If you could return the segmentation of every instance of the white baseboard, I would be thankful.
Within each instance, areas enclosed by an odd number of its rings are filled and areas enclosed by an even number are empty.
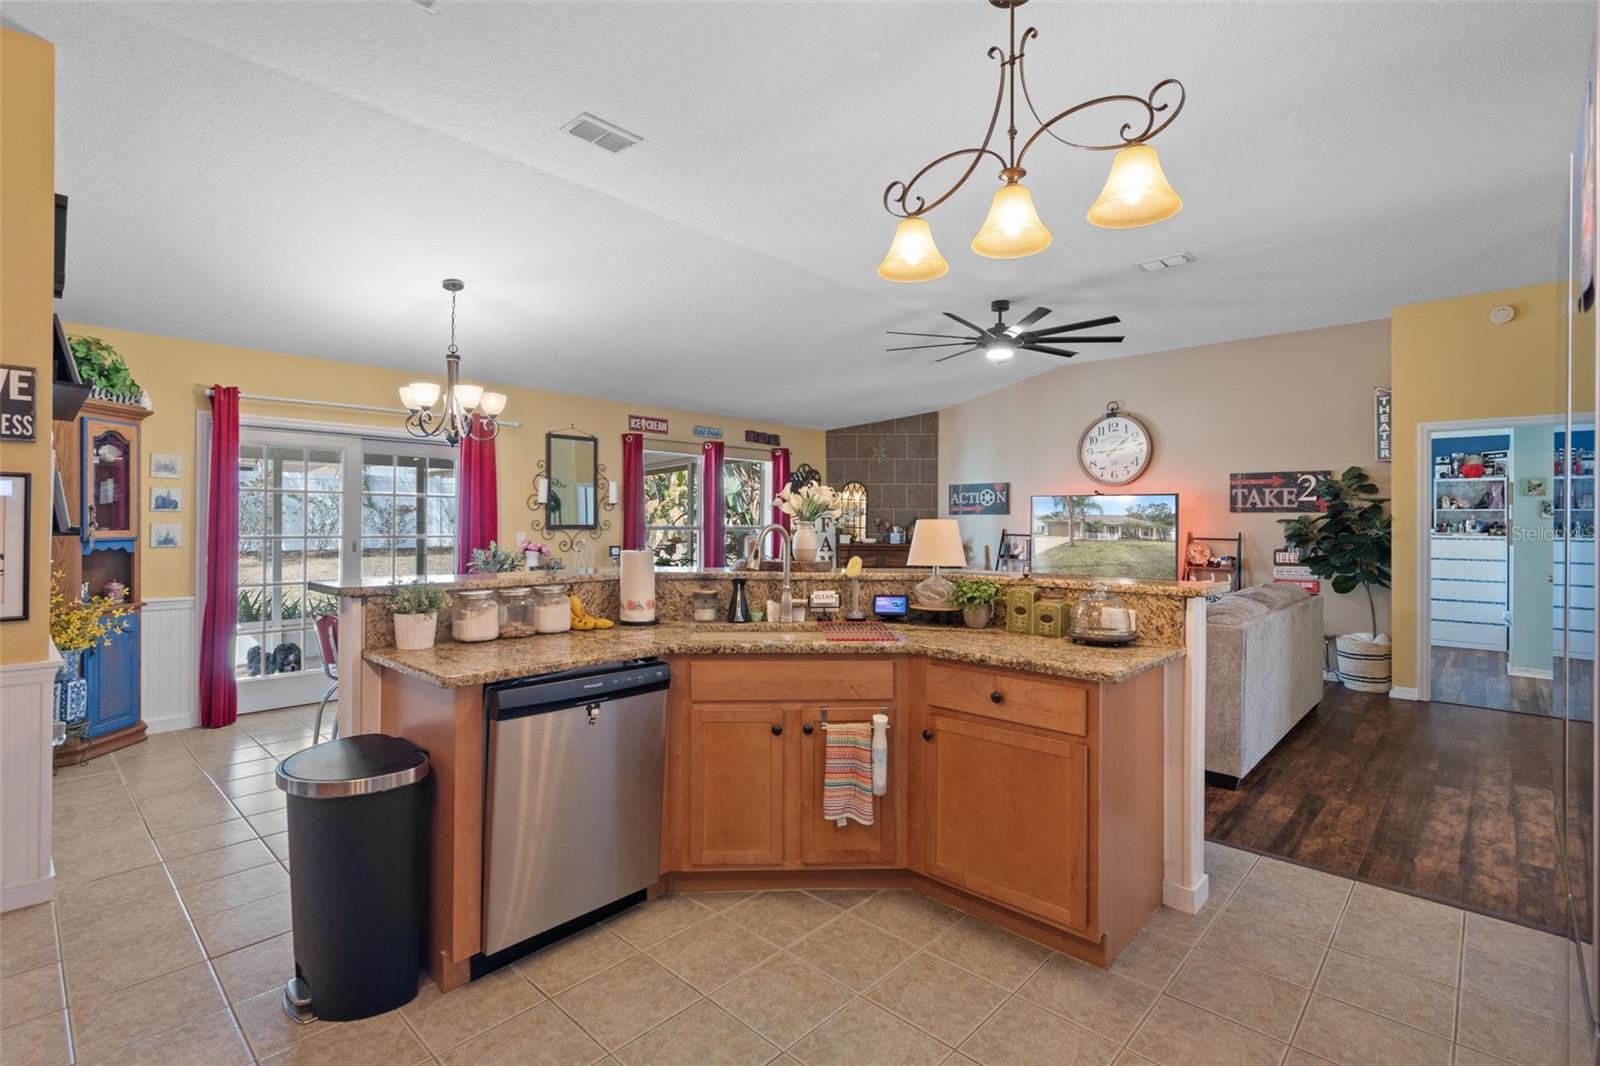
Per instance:
[[[1394,686],[1389,691],[1390,698],[1395,699],[1415,702],[1419,700],[1418,688],[1410,687]]]
[[[1209,874],[1202,874],[1198,881],[1190,888],[1171,881],[1163,882],[1163,904],[1187,914],[1197,914],[1209,898]]]
[[[56,881],[52,863],[51,872],[48,876],[28,882],[0,887],[0,912],[6,912],[46,902],[55,897]]]
[[[194,596],[147,599],[141,611],[140,693],[142,718],[151,733],[199,727],[198,686],[198,615]]]
[[[1507,672],[1509,676],[1548,680],[1553,680],[1553,670],[1519,667],[1508,667]]]

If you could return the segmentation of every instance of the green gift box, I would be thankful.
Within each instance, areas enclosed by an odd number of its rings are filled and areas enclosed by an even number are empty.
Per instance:
[[[1008,632],[1025,635],[1033,633],[1033,608],[1037,598],[1037,589],[1032,586],[1019,586],[1012,587],[1005,592],[1006,614],[1006,628]]]
[[[1067,613],[1067,605],[1064,601],[1054,600],[1039,600],[1032,606],[1032,631],[1035,635],[1051,637],[1061,637],[1065,630],[1065,617]]]

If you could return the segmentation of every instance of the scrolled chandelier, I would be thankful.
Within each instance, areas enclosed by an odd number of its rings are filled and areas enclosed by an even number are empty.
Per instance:
[[[1146,96],[1111,94],[1084,101],[1045,119],[1034,106],[1026,79],[1025,48],[1039,33],[1031,26],[1018,39],[1015,10],[1028,0],[988,0],[992,5],[1009,11],[1009,48],[991,47],[986,54],[999,62],[999,86],[989,125],[979,146],[948,152],[924,166],[909,179],[890,182],[883,194],[884,209],[900,220],[889,251],[878,267],[879,275],[890,281],[917,282],[941,277],[950,268],[936,246],[925,215],[945,202],[967,182],[985,158],[999,164],[1002,187],[995,192],[988,216],[970,245],[975,253],[992,258],[1016,258],[1043,252],[1054,239],[1036,211],[1023,164],[1031,147],[1045,135],[1076,149],[1115,152],[1105,186],[1087,213],[1088,222],[1104,228],[1129,228],[1153,224],[1177,214],[1183,202],[1166,180],[1155,148],[1148,143],[1171,124],[1185,105],[1185,90],[1177,79],[1162,79]],[[1055,127],[1071,116],[1107,105],[1134,106],[1140,117],[1122,124],[1116,140],[1109,143],[1079,143],[1062,136]],[[931,199],[914,191],[919,181],[941,165],[966,157],[966,168],[953,184]],[[1017,109],[1019,91],[1024,108],[1039,125],[1018,148]],[[1007,117],[1005,154],[992,147],[1003,112]]]
[[[507,395],[496,392],[486,392],[481,386],[459,383],[460,356],[455,337],[457,294],[465,288],[460,279],[446,278],[441,285],[451,296],[450,340],[446,353],[446,381],[443,389],[435,382],[414,382],[399,388],[399,396],[408,413],[405,422],[406,429],[413,436],[426,439],[441,437],[451,446],[457,446],[464,437],[485,442],[497,436],[499,428],[497,419],[507,404]]]

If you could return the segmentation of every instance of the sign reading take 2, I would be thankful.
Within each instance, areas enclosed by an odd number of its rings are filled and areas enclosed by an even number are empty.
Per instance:
[[[1332,476],[1330,470],[1315,471],[1288,471],[1229,474],[1229,511],[1235,513],[1313,513],[1321,510],[1321,504],[1313,492],[1318,480]]]

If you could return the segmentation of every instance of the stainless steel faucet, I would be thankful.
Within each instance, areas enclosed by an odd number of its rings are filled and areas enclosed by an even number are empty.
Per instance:
[[[791,572],[792,536],[789,530],[777,523],[770,523],[763,527],[753,543],[749,559],[753,569],[757,568],[761,558],[766,536],[770,532],[775,532],[779,535],[781,543],[782,581],[783,579],[780,607],[783,623],[791,622],[793,602]]]

